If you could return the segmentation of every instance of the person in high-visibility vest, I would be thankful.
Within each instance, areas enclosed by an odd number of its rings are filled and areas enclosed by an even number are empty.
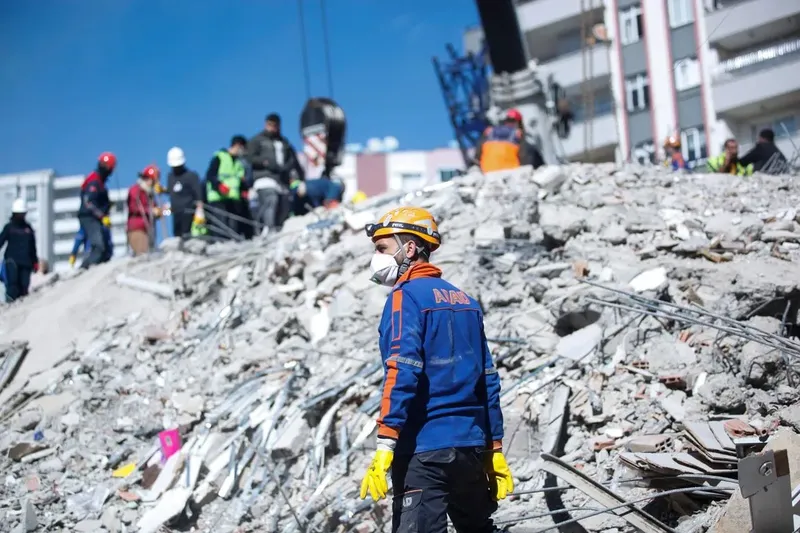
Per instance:
[[[738,142],[732,138],[728,138],[724,144],[724,150],[722,154],[711,158],[707,161],[707,165],[710,172],[736,175],[743,176],[748,176],[753,174],[753,165],[749,163],[746,167],[739,162],[738,149]]]
[[[245,175],[245,168],[240,159],[246,153],[247,139],[243,136],[237,135],[232,138],[229,148],[217,151],[211,161],[206,174],[206,191],[207,201],[212,211],[206,214],[220,221],[223,226],[216,229],[217,236],[224,238],[232,238],[231,232],[238,233],[239,224],[234,216],[238,216],[240,201],[248,197],[247,185],[244,179]]]

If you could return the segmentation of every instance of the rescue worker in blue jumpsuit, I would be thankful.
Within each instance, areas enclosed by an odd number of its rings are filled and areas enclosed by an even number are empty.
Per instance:
[[[24,199],[16,199],[12,205],[12,213],[10,221],[5,225],[0,233],[0,249],[6,246],[2,267],[3,280],[5,287],[6,299],[9,303],[28,294],[29,287],[32,273],[39,271],[39,264],[37,252],[35,232],[26,219],[27,208]]]
[[[480,306],[474,299],[443,279],[441,270],[429,263],[429,256],[442,244],[436,223],[429,211],[413,207],[401,207],[386,214],[376,223],[364,228],[376,247],[371,263],[372,281],[392,288],[384,309],[379,328],[380,348],[384,369],[384,378],[377,436],[377,449],[361,485],[360,497],[379,500],[388,493],[386,477],[390,469],[393,489],[392,533],[446,533],[448,515],[459,533],[488,533],[495,530],[491,517],[501,499],[513,491],[513,479],[502,450],[503,418],[500,403],[500,381],[487,345]]]

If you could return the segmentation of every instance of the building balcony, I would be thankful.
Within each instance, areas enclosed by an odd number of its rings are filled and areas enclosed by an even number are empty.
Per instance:
[[[531,0],[517,3],[517,17],[520,29],[524,34],[531,31],[554,25],[561,25],[566,22],[575,22],[579,23],[581,16],[580,2],[559,0]],[[602,12],[602,6],[596,6],[594,10]]]
[[[589,122],[579,120],[574,123],[569,138],[561,140],[564,156],[571,161],[614,161],[614,151],[619,142],[616,117],[612,111],[601,115],[597,115]]]
[[[708,30],[708,40],[711,46],[718,47],[728,50],[739,50],[795,33],[800,29],[800,2],[783,0],[712,0],[707,3],[706,26]]]
[[[793,38],[774,45],[751,51],[721,62],[715,70],[713,84],[715,107],[720,116],[741,119],[792,106],[800,102],[800,38]]]
[[[545,75],[552,74],[556,82],[566,89],[582,84],[584,77],[584,66],[587,80],[591,80],[592,85],[607,87],[610,73],[608,45],[598,45],[586,51],[585,58],[582,50],[560,56],[540,64],[539,68]]]

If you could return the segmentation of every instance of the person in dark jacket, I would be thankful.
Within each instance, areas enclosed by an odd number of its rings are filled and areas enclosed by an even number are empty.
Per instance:
[[[281,134],[281,120],[279,115],[272,113],[266,117],[264,130],[250,139],[247,149],[247,159],[253,171],[253,190],[258,196],[259,205],[257,218],[264,228],[271,229],[280,228],[288,217],[290,209],[290,198],[289,187],[293,180],[293,173],[296,174],[296,179],[305,180],[305,173],[290,142]]]
[[[248,184],[245,178],[245,168],[241,160],[244,155],[247,144],[247,139],[239,134],[232,138],[229,148],[217,151],[211,161],[206,173],[206,191],[207,201],[211,209],[209,215],[218,220],[217,229],[218,236],[224,238],[232,238],[235,234],[239,234],[239,224],[241,200],[248,198]]]
[[[78,212],[79,223],[91,245],[90,250],[81,265],[82,269],[101,263],[108,257],[103,228],[110,228],[111,223],[109,215],[111,208],[111,204],[106,184],[116,165],[116,156],[108,151],[99,155],[97,168],[86,177],[81,187],[80,196],[80,206]]]
[[[198,211],[202,213],[203,194],[200,179],[196,172],[187,168],[185,155],[182,149],[178,147],[173,147],[168,151],[167,160],[170,170],[167,180],[167,186],[171,205],[173,228],[173,235],[177,237],[184,237],[190,235],[192,225],[195,215]]]
[[[753,172],[763,172],[773,174],[780,174],[788,171],[788,163],[785,156],[775,144],[775,135],[772,129],[767,128],[760,131],[756,145],[746,154],[739,160],[739,164],[745,167],[752,164]]]
[[[12,215],[10,220],[4,227],[0,233],[0,250],[6,245],[3,264],[6,299],[9,303],[28,294],[29,287],[32,273],[39,271],[39,262],[37,253],[35,232],[26,219],[27,208],[24,200],[20,198],[15,200],[12,206]]]

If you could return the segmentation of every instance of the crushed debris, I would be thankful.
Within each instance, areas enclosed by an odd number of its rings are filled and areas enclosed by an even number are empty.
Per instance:
[[[357,205],[290,219],[280,233],[250,243],[165,242],[159,254],[112,263],[45,283],[31,297],[0,312],[0,423],[1,521],[15,531],[158,531],[165,525],[177,531],[385,532],[392,506],[358,499],[359,482],[373,450],[382,371],[377,351],[377,324],[388,290],[370,283],[367,269],[372,247],[361,228],[393,205],[408,203],[429,208],[438,219],[445,244],[432,258],[451,282],[480,301],[486,316],[486,330],[502,381],[506,454],[517,482],[515,493],[498,507],[496,524],[519,533],[560,525],[563,531],[622,532],[634,527],[646,532],[703,531],[719,522],[718,533],[748,530],[749,508],[739,489],[739,462],[750,455],[787,449],[793,489],[800,474],[796,431],[800,428],[798,380],[800,285],[800,216],[800,182],[789,177],[679,175],[652,168],[575,165],[467,176],[410,194],[388,194]],[[776,483],[789,483],[779,471]]]

